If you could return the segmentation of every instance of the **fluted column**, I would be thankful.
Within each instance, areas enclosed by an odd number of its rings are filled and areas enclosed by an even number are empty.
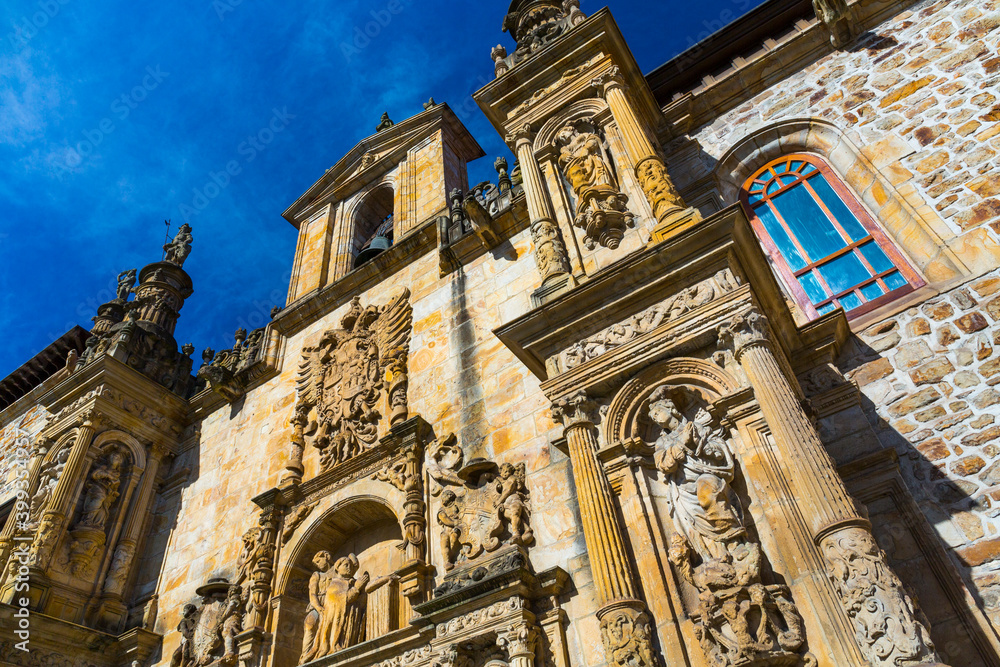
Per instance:
[[[81,479],[87,459],[87,455],[96,430],[93,415],[87,414],[82,417],[66,464],[54,490],[47,509],[42,513],[32,548],[33,564],[35,568],[43,570],[47,567],[57,540],[67,520],[68,507],[73,498],[73,491]]]
[[[608,664],[620,667],[652,667],[659,663],[653,659],[649,620],[644,603],[636,597],[635,580],[627,553],[622,530],[614,504],[612,488],[597,457],[598,442],[592,414],[596,406],[582,391],[553,404],[553,417],[562,420],[569,451],[585,539],[599,605],[598,614]]]
[[[746,314],[736,316],[720,330],[720,343],[731,348],[737,361],[746,372],[775,443],[788,469],[789,481],[814,539],[825,559],[828,573],[845,612],[852,622],[859,647],[871,665],[899,667],[922,664],[937,658],[927,629],[921,622],[912,602],[872,536],[869,523],[861,515],[800,401],[797,393],[782,368],[768,329],[767,319],[755,309]]]
[[[622,135],[626,150],[634,166],[636,177],[659,223],[657,231],[667,235],[678,232],[700,219],[697,211],[687,206],[672,182],[665,166],[626,95],[627,86],[618,66],[614,67],[594,79],[592,84],[606,100]]]
[[[563,275],[569,275],[571,271],[565,245],[549,200],[544,189],[542,174],[534,156],[532,145],[532,131],[529,125],[525,124],[508,135],[507,144],[514,144],[521,170],[523,187],[530,219],[530,226],[536,263],[543,283]]]

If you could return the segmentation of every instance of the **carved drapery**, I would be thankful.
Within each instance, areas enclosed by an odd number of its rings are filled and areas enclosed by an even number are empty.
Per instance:
[[[798,497],[811,499],[810,511],[804,516],[825,560],[829,575],[844,610],[853,625],[858,646],[871,665],[900,667],[938,661],[934,647],[914,605],[871,535],[868,523],[860,514],[781,366],[771,340],[767,319],[755,309],[735,317],[719,331],[720,344],[729,347],[750,381],[777,447],[788,461],[794,461],[795,471],[789,481]]]
[[[584,245],[593,250],[598,244],[612,249],[617,248],[624,235],[626,228],[634,227],[634,215],[627,208],[628,197],[621,192],[611,166],[604,156],[597,125],[591,120],[579,119],[564,126],[556,136],[555,144],[559,152],[558,164],[577,198],[574,225],[584,231]]]
[[[658,155],[654,146],[643,127],[626,95],[627,86],[619,67],[615,66],[593,80],[593,85],[606,100],[621,131],[628,154],[635,166],[635,175],[661,226],[666,225],[674,218],[689,218],[688,207],[672,183],[662,159]]]
[[[747,534],[740,501],[730,484],[736,474],[736,463],[725,432],[706,410],[695,402],[687,410],[697,412],[691,421],[680,412],[677,402],[688,398],[688,393],[663,384],[650,395],[648,419],[662,430],[655,443],[655,465],[666,477],[671,516],[674,529],[668,558],[679,572],[699,593],[699,604],[695,614],[697,637],[710,664],[714,667],[729,667],[794,657],[805,641],[802,620],[785,585],[764,585],[761,579],[762,549]]]
[[[555,402],[552,409],[554,419],[562,422],[568,446],[583,527],[600,608],[597,612],[607,659],[617,667],[653,667],[657,664],[652,647],[648,615],[644,605],[637,597],[634,575],[627,554],[623,534],[614,505],[612,489],[597,457],[598,444],[594,422],[597,404],[581,391]]]
[[[514,146],[521,170],[528,211],[536,265],[544,283],[557,276],[569,274],[571,270],[565,244],[543,184],[543,178],[532,149],[532,128],[526,124],[508,134],[507,143]]]
[[[373,306],[362,307],[357,296],[341,321],[341,328],[328,330],[323,333],[318,344],[304,348],[297,381],[298,398],[293,419],[292,455],[286,470],[286,479],[302,480],[302,448],[308,442],[319,450],[321,468],[325,470],[354,457],[377,444],[381,417],[378,406],[383,398],[389,409],[388,424],[394,425],[407,419],[407,360],[412,324],[412,310],[409,303],[409,289],[381,308]]]

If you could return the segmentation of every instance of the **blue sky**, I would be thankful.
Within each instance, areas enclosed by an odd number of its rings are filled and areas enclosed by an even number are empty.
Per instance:
[[[494,178],[493,158],[510,153],[471,99],[471,94],[492,78],[491,47],[498,43],[513,47],[500,29],[508,1],[372,0],[279,2],[274,0],[177,0],[166,3],[66,0],[8,0],[0,6],[0,328],[0,378],[9,373],[73,325],[88,327],[98,305],[112,297],[116,273],[160,259],[167,217],[175,227],[187,217],[194,230],[194,247],[186,265],[196,290],[183,309],[176,334],[179,343],[193,342],[197,367],[203,347],[229,348],[235,328],[262,326],[272,305],[283,305],[296,239],[295,230],[279,214],[358,141],[372,133],[383,110],[397,121],[417,114],[429,96],[451,105],[489,155],[469,166],[471,183]],[[706,0],[696,3],[609,0],[608,4],[646,72],[754,6],[761,0]],[[368,44],[354,37],[379,17],[383,23]],[[589,15],[605,4],[583,0],[582,10]],[[234,177],[221,175],[235,161]]]

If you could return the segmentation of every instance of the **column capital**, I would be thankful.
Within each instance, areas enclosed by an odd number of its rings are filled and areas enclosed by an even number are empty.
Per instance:
[[[501,647],[506,649],[510,658],[525,657],[534,657],[540,636],[538,629],[524,620],[510,624],[505,630],[498,633],[497,642]]]
[[[525,123],[510,129],[505,139],[506,143],[515,145],[515,152],[521,148],[524,144],[530,145],[533,139],[535,133],[529,123]]]
[[[591,84],[598,92],[602,97],[606,97],[611,90],[617,89],[625,93],[628,89],[624,76],[619,67],[615,65],[605,72],[602,73],[592,79]]]
[[[656,659],[652,641],[652,634],[649,617],[645,610],[645,605],[638,600],[619,600],[603,607],[597,613],[599,619],[602,637],[609,667],[659,667],[660,662]]]
[[[566,429],[579,425],[591,425],[596,424],[598,404],[585,393],[582,389],[574,393],[553,402],[551,411],[554,420],[561,422]]]
[[[718,332],[718,341],[720,346],[731,349],[738,361],[744,350],[751,346],[765,344],[770,340],[770,336],[767,318],[755,308],[750,311],[733,316],[729,322],[720,326]]]

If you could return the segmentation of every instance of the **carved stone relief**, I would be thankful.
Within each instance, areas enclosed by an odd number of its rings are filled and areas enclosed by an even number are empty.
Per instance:
[[[720,271],[713,276],[683,290],[627,319],[572,345],[558,355],[559,370],[566,371],[605,354],[613,349],[626,344],[668,322],[709,303],[719,297],[736,289],[741,284],[729,268]]]
[[[237,584],[230,584],[226,579],[213,579],[196,591],[202,598],[200,605],[186,604],[176,630],[181,634],[181,642],[172,655],[170,667],[191,667],[213,664],[223,667],[231,667],[237,664],[238,649],[235,638],[242,630],[243,609],[245,601],[242,588]]]
[[[308,443],[319,449],[323,471],[376,445],[381,415],[377,407],[384,396],[389,406],[389,425],[407,419],[407,359],[412,323],[412,310],[408,300],[410,291],[404,290],[402,294],[381,308],[373,306],[363,308],[356,296],[338,328],[324,332],[318,345],[304,348],[297,382],[298,400],[292,423]]]
[[[299,664],[303,664],[352,646],[365,640],[368,594],[399,578],[395,573],[372,581],[367,571],[359,577],[355,577],[359,567],[358,558],[352,553],[333,562],[329,552],[320,550],[312,560],[318,569],[309,579],[309,604],[303,623],[304,628],[303,643]]]
[[[438,485],[432,489],[432,495],[440,497],[440,505],[436,515],[439,528],[439,539],[446,570],[451,570],[458,564],[473,560],[485,553],[492,553],[507,543],[525,547],[533,543],[524,464],[505,463],[498,467],[495,463],[481,459],[475,459],[463,466],[464,455],[452,436],[435,443],[428,452],[433,463],[427,463],[428,472]]]
[[[591,120],[581,119],[567,124],[556,136],[555,143],[559,151],[558,162],[576,197],[576,214],[573,225],[585,231],[584,243],[590,250],[599,245],[613,249],[618,247],[626,229],[634,226],[634,215],[627,208],[628,197],[621,192],[612,168],[605,156],[597,125]]]
[[[673,529],[669,558],[677,570],[699,593],[699,604],[695,614],[697,636],[710,665],[720,667],[760,664],[775,658],[796,658],[805,641],[803,622],[785,585],[764,585],[761,579],[762,548],[747,534],[739,499],[730,485],[736,472],[736,464],[724,431],[704,408],[689,400],[695,418],[689,419],[682,414],[677,405],[687,397],[684,391],[661,385],[650,397],[648,417],[661,431],[655,443],[655,465],[665,475]]]
[[[853,623],[857,640],[866,658],[872,665],[883,666],[937,664],[937,657],[922,613],[907,593],[895,573],[888,566],[886,557],[869,532],[861,527],[838,532],[824,540],[821,547],[830,569],[831,578],[837,590],[844,608]]]

